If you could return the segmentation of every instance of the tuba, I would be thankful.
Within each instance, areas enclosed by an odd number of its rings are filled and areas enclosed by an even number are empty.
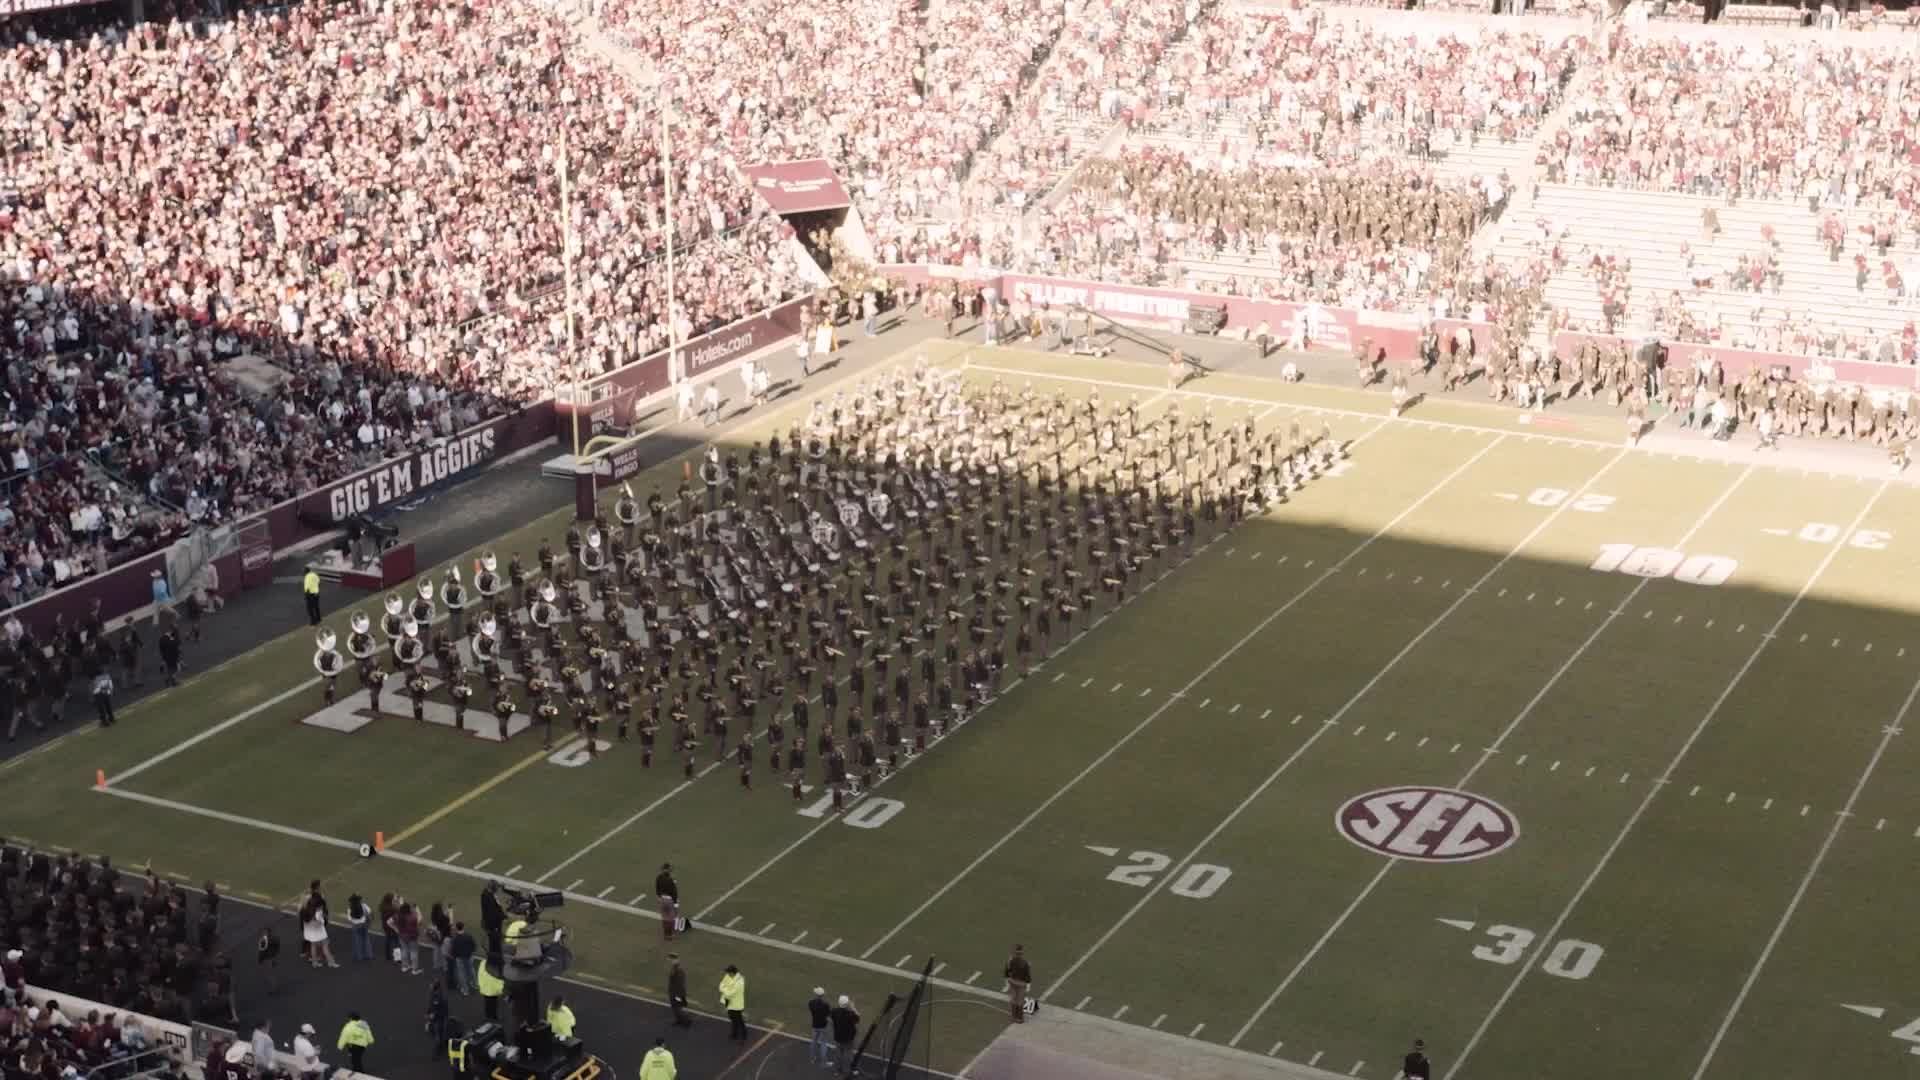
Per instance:
[[[391,594],[385,598],[384,604],[385,610],[381,625],[384,633],[390,640],[397,637],[402,633],[406,604],[398,594]]]
[[[637,524],[641,516],[639,504],[633,496],[630,485],[623,485],[623,495],[616,501],[615,510],[615,517],[622,525],[631,526]]]
[[[497,559],[494,553],[489,551],[482,556],[476,579],[475,587],[483,598],[490,599],[504,590],[504,585],[498,573]]]
[[[323,677],[332,678],[340,674],[345,665],[336,647],[336,634],[330,629],[322,627],[315,634],[316,650],[313,656],[313,664],[316,671]]]
[[[499,658],[499,646],[496,623],[492,614],[485,614],[479,621],[471,641],[471,645],[476,660],[483,664],[490,664]]]
[[[408,617],[402,624],[402,633],[393,639],[392,648],[396,661],[405,667],[415,667],[425,655],[425,646],[419,637],[419,623]]]
[[[449,566],[441,590],[442,603],[451,611],[457,612],[466,606],[463,587],[458,566]]]
[[[550,580],[542,583],[538,595],[529,608],[529,619],[537,627],[543,630],[549,628],[559,614],[555,601],[557,596],[556,588]]]
[[[358,660],[370,659],[378,649],[370,632],[371,624],[368,618],[364,613],[356,611],[352,615],[350,620],[352,631],[348,640],[348,652]]]
[[[589,527],[586,537],[586,542],[579,554],[581,568],[591,574],[597,574],[606,568],[606,553],[602,550],[603,538],[598,526]]]
[[[422,625],[429,625],[433,622],[435,610],[434,605],[435,586],[431,579],[423,576],[417,583],[417,595],[411,606],[409,613],[413,622]]]

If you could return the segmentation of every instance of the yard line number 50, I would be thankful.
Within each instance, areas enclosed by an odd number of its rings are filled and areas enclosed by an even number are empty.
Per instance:
[[[1703,586],[1717,586],[1725,583],[1737,569],[1737,562],[1729,557],[1704,554],[1689,555],[1676,550],[1627,544],[1608,544],[1602,546],[1599,556],[1591,563],[1590,569],[1603,572],[1618,572],[1646,578],[1668,578],[1688,584]]]

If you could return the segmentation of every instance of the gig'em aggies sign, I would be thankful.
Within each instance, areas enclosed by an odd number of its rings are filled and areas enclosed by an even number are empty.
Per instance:
[[[499,451],[498,430],[493,425],[473,429],[437,443],[411,455],[385,464],[341,482],[327,493],[329,514],[334,523],[341,523],[354,515],[372,512],[491,461]]]
[[[1489,856],[1511,845],[1520,835],[1517,820],[1503,807],[1483,797],[1452,789],[1411,786],[1376,791],[1354,798],[1342,806],[1336,816],[1336,827],[1349,841],[1378,854],[1417,861],[1438,862],[1468,861]]]

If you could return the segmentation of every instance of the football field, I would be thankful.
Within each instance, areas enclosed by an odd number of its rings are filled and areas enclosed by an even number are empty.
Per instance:
[[[743,792],[729,766],[686,780],[668,755],[646,770],[629,744],[586,762],[573,743],[549,754],[532,732],[499,743],[388,715],[349,733],[304,722],[322,709],[309,634],[292,634],[128,710],[116,730],[79,733],[3,768],[1,832],[283,902],[321,875],[332,890],[465,902],[491,876],[567,892],[583,979],[655,995],[665,964],[649,887],[669,859],[702,932],[680,945],[698,979],[736,962],[754,978],[753,1011],[799,1022],[812,985],[882,998],[934,960],[937,1002],[981,1004],[942,1012],[930,1051],[932,1067],[956,1074],[999,1033],[1000,968],[1013,941],[1025,943],[1045,1005],[1349,1075],[1388,1080],[1413,1037],[1425,1038],[1440,1076],[1503,1078],[1912,1076],[1920,1067],[1920,965],[1900,928],[1920,883],[1920,750],[1907,727],[1920,682],[1920,494],[1903,477],[1804,471],[1792,456],[1623,447],[1619,421],[1434,400],[1390,420],[1385,395],[1216,374],[1167,394],[1158,369],[1023,350],[948,347],[937,359],[1038,389],[1256,417],[1262,428],[1329,425],[1349,456],[1275,510],[1219,536],[842,813],[770,780]],[[565,530],[559,518],[501,531],[501,561]],[[806,409],[800,399],[737,439],[762,438]],[[677,458],[633,486],[678,482]],[[387,851],[367,860],[354,850],[380,833]]]

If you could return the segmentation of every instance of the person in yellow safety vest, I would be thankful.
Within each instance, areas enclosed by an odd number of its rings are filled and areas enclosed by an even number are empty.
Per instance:
[[[728,965],[719,984],[721,1001],[730,1021],[730,1040],[745,1042],[748,1038],[748,1031],[744,1018],[744,1011],[746,1007],[746,978],[735,965]]]
[[[646,1053],[639,1070],[638,1080],[675,1080],[677,1073],[677,1067],[672,1053],[666,1049],[664,1037],[657,1037],[654,1046]]]
[[[370,1027],[358,1012],[350,1012],[347,1020],[340,1031],[337,1041],[337,1048],[346,1052],[349,1057],[350,1069],[356,1073],[364,1072],[363,1063],[365,1051],[374,1044],[374,1037]]]
[[[498,1022],[500,1018],[500,1001],[505,992],[505,982],[490,970],[490,960],[484,960],[477,968],[476,984],[483,999],[484,1016],[489,1021]]]
[[[525,933],[528,924],[525,919],[515,918],[506,924],[503,936],[505,952],[511,958],[519,938]]]
[[[546,1021],[556,1039],[572,1039],[576,1023],[575,1015],[563,997],[556,996],[548,1008],[546,1014]]]
[[[321,622],[320,599],[320,578],[316,572],[309,569],[303,577],[302,587],[307,616],[311,625],[317,626]]]

